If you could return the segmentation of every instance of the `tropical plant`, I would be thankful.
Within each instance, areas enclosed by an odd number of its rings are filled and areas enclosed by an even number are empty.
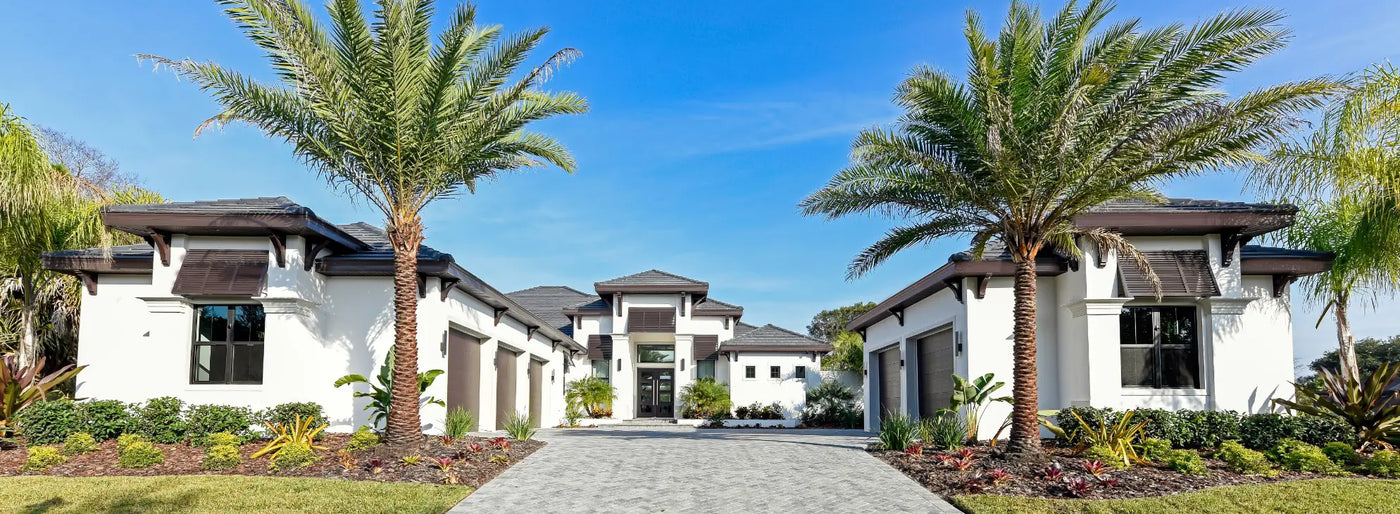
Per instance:
[[[397,448],[416,448],[422,439],[418,396],[411,393],[417,374],[417,257],[423,237],[422,210],[435,200],[477,190],[479,184],[505,173],[548,163],[572,172],[576,162],[555,138],[525,130],[533,121],[586,111],[586,102],[574,93],[541,90],[553,70],[579,55],[571,47],[555,53],[539,66],[522,72],[519,67],[548,31],[541,28],[503,39],[499,26],[478,27],[473,5],[457,5],[435,46],[430,35],[431,0],[383,0],[371,20],[365,18],[359,0],[336,0],[329,3],[329,32],[302,0],[221,0],[227,15],[265,52],[281,83],[268,84],[214,63],[145,56],[210,92],[223,109],[199,127],[242,121],[291,144],[295,155],[337,188],[351,193],[383,212],[394,257],[395,352],[399,365],[392,376],[397,386],[386,427],[387,443]]]
[[[1079,421],[1079,427],[1072,437],[1080,451],[1096,448],[1104,448],[1111,452],[1115,466],[1127,467],[1134,463],[1147,463],[1139,457],[1135,448],[1137,439],[1141,437],[1146,421],[1132,423],[1134,411],[1127,411],[1114,422],[1109,422],[1106,418],[1101,418],[1092,423],[1080,418],[1077,412],[1072,414]]]
[[[398,351],[390,350],[386,355],[378,373],[375,377],[377,384],[371,382],[362,374],[349,374],[338,379],[333,383],[336,388],[350,384],[362,383],[370,386],[371,391],[353,391],[353,397],[363,397],[372,400],[364,409],[371,411],[369,421],[377,427],[383,426],[387,428],[387,423],[392,414],[393,390],[396,369],[394,363]],[[419,405],[446,405],[444,401],[423,394],[444,371],[437,368],[417,374],[416,387]]]
[[[728,384],[721,384],[711,378],[703,378],[686,385],[682,390],[680,397],[683,417],[690,418],[707,418],[718,412],[728,414],[732,405]]]
[[[1103,203],[1123,199],[1160,199],[1155,187],[1165,181],[1259,160],[1254,149],[1302,123],[1294,113],[1320,104],[1319,97],[1337,88],[1331,80],[1317,79],[1279,85],[1228,98],[1220,86],[1226,76],[1283,47],[1289,32],[1278,24],[1284,15],[1275,11],[1233,10],[1189,26],[1175,24],[1145,30],[1135,18],[1100,29],[1112,6],[1106,2],[1070,3],[1046,21],[1034,7],[1015,1],[996,40],[989,39],[977,14],[969,13],[965,29],[970,59],[965,83],[932,68],[919,67],[896,89],[896,102],[905,110],[896,129],[868,128],[854,139],[853,163],[800,203],[805,214],[835,217],[875,212],[908,220],[860,253],[849,266],[848,279],[861,276],[899,252],[946,236],[971,235],[973,258],[980,259],[995,240],[1014,263],[1013,421],[1009,451],[1039,453],[1038,401],[1035,332],[1037,257],[1049,251],[1078,257],[1081,243],[1113,252],[1151,271],[1141,253],[1119,234],[1100,228],[1076,226],[1075,217]]]
[[[616,389],[608,380],[593,375],[569,382],[564,393],[566,400],[570,404],[580,406],[585,409],[590,417],[597,418],[610,416],[612,402],[617,398]]]
[[[955,412],[943,408],[933,416],[919,420],[919,438],[925,444],[948,450],[955,450],[962,447],[967,440],[967,431],[964,419]]]
[[[799,416],[803,423],[809,426],[816,426],[846,428],[860,428],[863,424],[864,412],[857,400],[855,391],[836,380],[827,380],[815,387],[808,389],[805,394],[805,401]]]
[[[954,411],[962,410],[966,419],[967,440],[973,443],[977,443],[980,419],[991,402],[997,402],[1014,403],[1011,397],[1002,396],[993,398],[992,394],[1006,384],[1000,381],[993,382],[994,373],[987,373],[970,381],[955,374],[951,376],[954,382],[949,408]]]
[[[1389,440],[1400,438],[1400,391],[1386,389],[1400,377],[1400,363],[1387,363],[1381,365],[1369,375],[1359,380],[1344,374],[1339,375],[1326,370],[1320,372],[1322,392],[1305,387],[1295,387],[1295,400],[1275,399],[1275,403],[1303,413],[1341,419],[1354,428],[1360,441],[1360,449],[1364,451],[1369,447],[1378,445],[1390,449]]]
[[[846,331],[839,331],[830,341],[833,347],[832,352],[822,359],[822,370],[836,370],[860,372],[864,370],[864,342],[860,335],[854,332]]]
[[[909,416],[891,412],[882,416],[881,425],[878,434],[878,440],[881,448],[888,450],[901,450],[913,444],[919,426]]]
[[[807,328],[809,335],[816,339],[834,342],[839,335],[848,331],[844,328],[853,320],[871,310],[877,305],[873,302],[856,302],[854,304],[821,311],[813,317]]]
[[[513,438],[520,441],[526,441],[531,439],[536,431],[534,417],[518,413],[511,413],[503,427],[507,434]]]
[[[444,432],[447,437],[454,439],[462,438],[475,428],[477,420],[475,415],[471,412],[461,407],[456,407],[447,411],[444,424]]]
[[[14,355],[0,356],[0,437],[5,437],[14,433],[17,427],[17,415],[26,407],[35,402],[43,401],[50,390],[73,377],[87,367],[67,365],[47,374],[41,374],[46,360],[42,357],[29,366],[21,365],[18,357]]]
[[[290,448],[294,451],[300,453],[302,446],[313,452],[317,450],[325,450],[327,447],[315,445],[315,437],[326,428],[329,424],[322,424],[313,428],[312,423],[316,421],[315,418],[309,417],[304,418],[297,416],[296,420],[290,425],[268,423],[267,428],[274,436],[263,448],[252,454],[251,458],[258,458],[265,455],[272,454],[272,460],[275,464],[279,454],[286,449]]]

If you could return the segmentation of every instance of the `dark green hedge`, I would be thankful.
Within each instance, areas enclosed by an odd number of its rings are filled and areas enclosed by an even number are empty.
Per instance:
[[[1226,440],[1238,439],[1248,448],[1264,451],[1274,448],[1279,440],[1287,438],[1297,439],[1318,446],[1337,441],[1355,445],[1356,435],[1350,426],[1340,420],[1307,415],[1291,416],[1276,414],[1257,414],[1243,415],[1234,411],[1169,411],[1157,409],[1136,409],[1133,419],[1134,423],[1145,420],[1144,437],[1169,440],[1174,448],[1202,448],[1213,447]],[[1073,407],[1060,411],[1055,421],[1070,434],[1080,426],[1073,413],[1078,413],[1086,422],[1097,423],[1101,420],[1114,424],[1124,413],[1106,408]]]

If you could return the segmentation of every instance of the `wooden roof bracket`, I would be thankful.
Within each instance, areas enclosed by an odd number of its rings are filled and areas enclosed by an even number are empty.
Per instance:
[[[440,301],[446,301],[455,285],[459,283],[461,279],[454,277],[442,277],[440,280]]]
[[[79,271],[77,275],[85,287],[89,295],[97,295],[98,275],[94,273],[83,271]]]
[[[503,316],[509,309],[503,308],[495,308],[493,318],[493,325],[499,325],[501,320]]]
[[[1095,264],[1096,268],[1101,269],[1106,267],[1110,250],[1108,246],[1103,244],[1097,244],[1096,247]]]
[[[895,316],[898,322],[898,326],[904,326],[905,321],[904,310],[903,308],[892,308],[889,312]]]
[[[985,295],[988,284],[992,278],[993,274],[987,272],[987,274],[977,277],[976,289],[974,294],[976,299],[981,300],[985,298]]]
[[[427,276],[421,273],[417,275],[417,279],[418,295],[420,299],[426,298],[427,282]]]
[[[1272,277],[1273,281],[1273,298],[1281,298],[1291,285],[1298,277],[1294,275],[1275,275]]]
[[[329,245],[329,239],[315,239],[307,238],[306,243],[306,247],[303,266],[304,271],[311,271],[319,254]]]
[[[1221,233],[1222,267],[1230,267],[1237,249],[1248,243],[1251,237],[1243,235],[1240,229],[1225,231]]]
[[[152,228],[148,231],[148,235],[143,237],[148,243],[155,248],[160,258],[162,265],[166,267],[170,266],[170,235]]]
[[[526,329],[527,341],[531,340],[539,327],[535,326],[527,326]]]
[[[278,268],[286,268],[286,234],[274,233],[269,235]]]
[[[944,282],[959,303],[964,303],[964,292],[962,287],[963,283],[961,277],[957,277],[946,279]]]

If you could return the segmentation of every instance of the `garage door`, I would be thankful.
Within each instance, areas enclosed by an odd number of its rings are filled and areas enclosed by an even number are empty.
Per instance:
[[[900,353],[897,344],[890,349],[883,351],[878,354],[880,382],[879,392],[880,398],[879,407],[881,420],[889,413],[899,413],[901,396],[900,389]]]
[[[497,353],[496,360],[497,381],[496,410],[496,429],[503,430],[511,415],[515,414],[517,374],[516,368],[517,356],[513,351],[505,348],[500,348]]]
[[[542,414],[543,388],[543,362],[531,358],[529,365],[529,414],[531,417],[532,425],[537,428],[541,426]]]
[[[462,408],[476,415],[480,415],[481,371],[481,343],[479,339],[455,330],[450,330],[448,339],[447,402],[448,410]]]
[[[954,337],[952,329],[940,332],[917,340],[918,355],[919,409],[921,418],[931,418],[938,409],[949,408],[953,387]]]

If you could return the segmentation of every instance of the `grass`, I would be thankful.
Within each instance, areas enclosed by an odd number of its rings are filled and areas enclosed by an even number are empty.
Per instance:
[[[1265,513],[1395,512],[1400,511],[1400,481],[1361,479],[1318,479],[1240,486],[1226,486],[1169,496],[1120,500],[1082,500],[1026,498],[988,494],[956,497],[953,502],[965,511],[973,513],[1160,513],[1172,512]]]
[[[361,512],[443,513],[472,492],[470,487],[409,483],[385,483],[326,479],[231,476],[86,477],[76,478],[40,476],[0,477],[0,512],[48,513],[137,512],[145,513],[284,512],[346,513]]]

